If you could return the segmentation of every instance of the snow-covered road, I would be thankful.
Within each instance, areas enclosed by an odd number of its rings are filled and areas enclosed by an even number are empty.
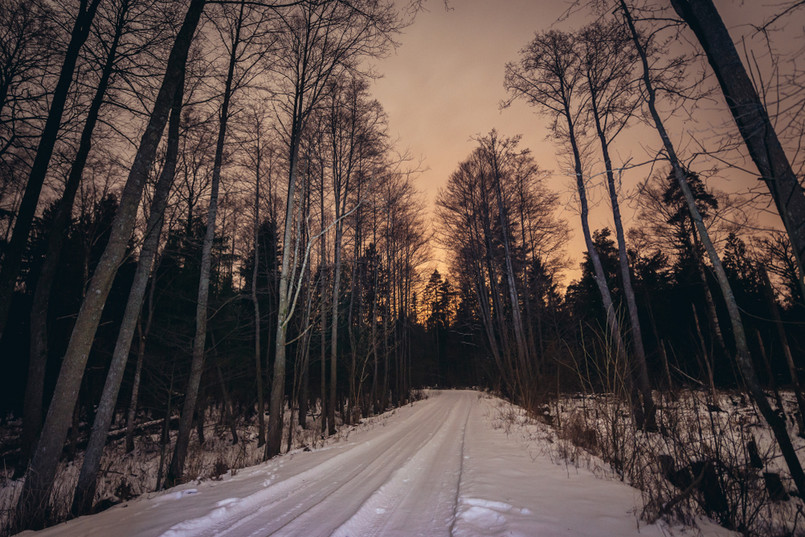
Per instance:
[[[299,451],[222,479],[185,485],[164,493],[138,499],[96,515],[83,517],[35,534],[43,536],[150,536],[181,537],[192,536],[267,537],[273,535],[309,537],[331,535],[344,537],[383,536],[631,536],[650,537],[664,535],[660,526],[639,524],[634,513],[638,492],[618,481],[597,479],[588,471],[554,463],[546,457],[530,453],[523,444],[493,424],[494,401],[471,391],[433,392],[429,399],[397,410],[390,417],[377,419],[374,426],[352,432],[347,440],[310,452]]]

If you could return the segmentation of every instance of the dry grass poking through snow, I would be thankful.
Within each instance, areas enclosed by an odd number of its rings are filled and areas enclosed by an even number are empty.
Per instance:
[[[657,418],[660,431],[651,433],[635,430],[628,405],[621,399],[606,394],[565,396],[531,415],[521,408],[496,398],[490,402],[493,409],[488,417],[492,425],[520,441],[534,457],[547,455],[557,463],[588,468],[601,478],[623,480],[641,490],[643,503],[639,508],[644,519],[651,522],[662,519],[695,527],[697,520],[707,517],[738,534],[761,537],[805,536],[805,502],[798,498],[770,431],[749,400],[743,394],[722,392],[716,405],[701,391],[684,391],[677,396],[660,398]],[[805,460],[805,440],[795,436],[794,424],[788,425],[801,460]],[[795,402],[792,394],[784,394],[788,414],[793,416]],[[478,397],[493,397],[484,393]]]

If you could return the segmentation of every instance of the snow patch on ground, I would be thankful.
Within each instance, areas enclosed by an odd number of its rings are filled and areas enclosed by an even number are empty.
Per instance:
[[[382,536],[465,537],[488,536],[590,536],[661,537],[684,533],[658,524],[647,525],[637,519],[640,492],[618,480],[599,479],[591,470],[556,463],[542,435],[548,432],[532,422],[507,421],[506,428],[497,421],[506,402],[470,391],[448,391],[399,409],[385,419],[383,427],[367,427],[352,431],[347,440],[313,451],[298,451],[215,481],[207,481],[149,497],[145,496],[93,516],[82,517],[37,533],[37,537],[101,537],[114,536],[173,537],[320,536],[359,537]],[[705,537],[730,535],[720,528],[702,525],[698,535]]]

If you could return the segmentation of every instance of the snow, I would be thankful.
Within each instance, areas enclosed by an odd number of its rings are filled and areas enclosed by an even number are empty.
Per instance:
[[[682,531],[658,524],[647,525],[638,519],[639,492],[619,480],[599,479],[589,470],[557,463],[545,439],[512,434],[518,424],[501,425],[500,410],[502,401],[471,391],[431,392],[429,398],[377,418],[374,426],[353,431],[345,441],[311,451],[297,451],[216,481],[192,482],[163,493],[147,495],[95,515],[85,516],[39,532],[24,532],[27,537],[101,537],[110,536],[197,537],[218,536],[242,537],[291,536],[456,536],[665,536]],[[730,535],[724,530],[704,522],[696,534],[706,536]]]

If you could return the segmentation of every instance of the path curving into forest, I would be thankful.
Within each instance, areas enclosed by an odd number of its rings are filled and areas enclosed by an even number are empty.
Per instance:
[[[539,439],[526,440],[518,425],[505,422],[505,403],[473,391],[434,391],[427,399],[390,412],[348,435],[346,440],[310,452],[298,451],[220,480],[185,485],[164,493],[138,499],[96,515],[83,517],[37,533],[42,536],[105,536],[220,537],[319,536],[356,537],[373,536],[592,536],[607,535],[651,537],[665,535],[659,526],[638,524],[634,509],[639,494],[621,482],[597,478],[586,470],[555,463],[539,449]]]

